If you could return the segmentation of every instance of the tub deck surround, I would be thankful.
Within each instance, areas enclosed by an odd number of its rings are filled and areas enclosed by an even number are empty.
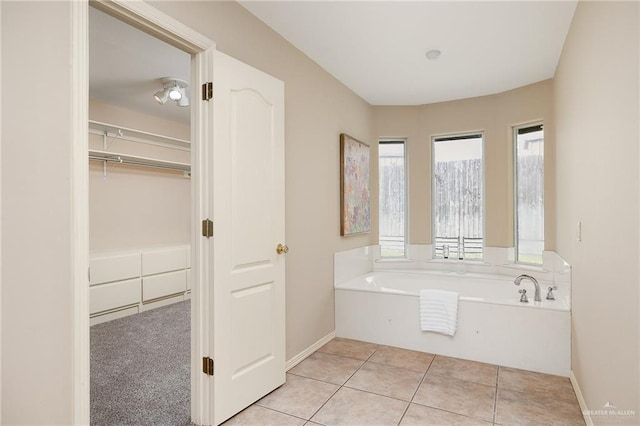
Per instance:
[[[335,276],[344,278],[335,282],[335,312],[336,336],[493,364],[568,377],[570,373],[571,344],[570,267],[554,253],[547,253],[542,269],[513,264],[494,265],[487,262],[466,262],[466,273],[460,274],[446,269],[457,262],[429,259],[411,259],[412,254],[431,253],[428,247],[410,249],[408,259],[376,261],[375,246],[370,271],[345,279],[348,274],[337,271]],[[455,291],[460,294],[458,313],[458,330],[453,337],[420,330],[419,311],[419,292],[423,287]],[[513,281],[521,273],[531,274],[540,282],[542,302],[533,302],[534,286],[527,279],[518,288]],[[344,268],[351,257],[363,255],[364,249],[356,249],[346,253],[336,253],[336,268]],[[530,296],[529,304],[520,302],[519,288],[525,288]],[[559,287],[554,292],[556,300],[546,300],[547,288],[555,284]]]
[[[380,246],[372,245],[335,253],[334,258],[334,284],[336,288],[354,278],[359,277],[373,271],[392,271],[438,273],[461,280],[486,278],[492,280],[513,282],[518,275],[525,274],[532,275],[539,281],[542,298],[546,297],[549,287],[557,286],[559,288],[553,292],[557,299],[560,294],[570,310],[571,290],[571,267],[557,253],[548,251],[543,252],[543,266],[538,266],[514,263],[515,252],[513,248],[485,247],[484,261],[465,261],[461,264],[457,260],[432,259],[432,245],[407,245],[407,258],[380,258]],[[526,282],[519,287],[513,286],[513,294],[517,296],[519,288],[526,288],[528,296],[534,294],[533,284]]]
[[[433,258],[433,245],[408,244],[406,258],[381,258],[379,245],[366,246],[340,252],[334,253],[334,285],[337,286],[351,279],[373,271],[406,270],[441,272],[458,272],[460,265],[459,261],[452,259],[446,260]],[[534,276],[541,284],[541,292],[545,297],[548,287],[554,284],[562,288],[570,301],[571,267],[557,253],[549,251],[543,252],[543,266],[538,266],[514,263],[515,253],[514,248],[491,247],[485,247],[483,261],[463,261],[464,274],[459,274],[461,278],[478,274],[489,276],[498,276],[512,281],[519,275],[524,273]],[[528,294],[533,293],[527,289]]]
[[[542,302],[533,301],[534,286],[529,280],[523,280],[520,286],[516,286],[513,280],[504,276],[474,273],[459,274],[454,272],[443,272],[419,270],[389,270],[387,271],[375,271],[367,273],[338,285],[335,289],[410,296],[418,297],[421,289],[438,289],[456,292],[460,295],[458,300],[466,302],[485,303],[536,309],[549,309],[570,312],[570,301],[566,286],[560,286],[553,292],[555,300],[546,300],[547,289],[554,283],[546,281],[539,281],[541,292]],[[520,295],[517,290],[525,288],[530,299],[528,303],[520,302]]]

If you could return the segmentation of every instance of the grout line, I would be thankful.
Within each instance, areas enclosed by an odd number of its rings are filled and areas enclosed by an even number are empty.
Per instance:
[[[259,404],[260,400],[256,401],[253,405],[256,405],[273,411],[300,419],[305,421],[305,424],[311,420],[326,404],[340,389],[342,386],[336,384],[304,376],[302,376],[290,373],[287,373],[303,378],[316,381],[323,383],[330,384],[334,386],[339,386],[316,411],[314,411],[308,419],[278,410]]]
[[[428,371],[432,364],[435,359],[436,355],[434,354],[422,376],[419,382],[419,383],[409,401],[409,403],[405,409],[400,419],[399,424],[401,423],[404,418],[416,395],[425,378]]]
[[[317,381],[323,383],[341,387],[342,385],[324,380],[312,377],[306,376],[299,374],[288,372],[285,374],[291,375],[302,378],[310,380]]]
[[[410,371],[416,373],[420,373],[423,371],[410,368],[402,367],[401,367],[389,364],[382,362],[367,360],[366,362],[372,363],[373,364],[391,367],[396,368],[407,371]]]
[[[383,394],[371,391],[344,385],[343,387],[348,389],[370,394],[378,396],[396,401],[398,401],[406,403],[411,403],[411,401]]]
[[[338,386],[337,390],[331,395],[311,417],[312,418],[343,388],[351,389],[370,394],[408,403],[399,421],[400,424],[405,417],[411,404],[414,404],[455,415],[496,425],[498,411],[497,408],[498,392],[504,388],[500,386],[500,370],[504,367],[497,364],[491,364],[497,367],[495,385],[490,385],[472,380],[465,380],[435,373],[431,374],[441,377],[495,388],[494,398],[493,401],[492,420],[487,420],[456,412],[416,402],[414,400],[430,369],[432,367],[436,357],[443,355],[434,354],[427,367],[418,385],[409,401],[365,390],[347,386],[347,382],[368,362],[378,365],[390,366],[390,364],[380,362],[370,361],[378,349],[386,345],[376,345],[375,350],[364,360],[357,358],[326,352],[319,350],[315,351],[330,355],[357,360],[362,362],[359,366],[342,385],[335,385],[337,384],[292,373],[288,373],[293,375],[318,381]],[[518,393],[526,397],[530,397],[530,393],[513,390],[509,390]],[[408,371],[416,371],[414,370],[403,368]],[[404,367],[395,367],[399,369]],[[503,389],[508,390],[508,388]]]
[[[437,410],[460,416],[479,421],[487,422],[487,420],[482,419],[465,414],[447,410],[442,408],[422,404],[418,402],[414,402],[414,398],[418,391],[420,386],[416,390],[411,400],[411,403]],[[448,376],[441,375],[436,373],[431,373],[434,375],[439,377],[443,377],[447,378],[486,386],[491,386],[481,383],[458,379]],[[436,358],[437,354],[435,354],[428,366],[427,370],[424,374],[421,383],[421,385],[423,381]],[[495,396],[494,398],[494,419],[495,417]]]
[[[428,372],[435,359],[436,356],[434,355],[428,365],[427,368],[423,374],[423,375],[420,381],[419,385],[414,392],[411,398],[410,402],[414,402],[413,401],[420,387],[425,379]]]
[[[398,425],[400,425],[406,414],[408,410],[411,405],[411,403],[410,401],[407,405],[407,406],[403,412],[399,420]]]
[[[262,405],[258,405],[257,402],[253,404],[251,404],[261,408],[262,408],[275,412],[302,420],[304,420],[306,424],[306,422],[311,421],[309,420],[304,418],[296,415],[285,412],[269,407],[264,406]],[[236,414],[236,415],[241,414],[243,410],[242,411]],[[249,407],[245,408],[245,410],[251,407],[250,405]]]
[[[493,418],[493,422],[495,425],[497,414],[497,407],[498,391],[499,375],[501,366],[498,365],[496,379],[495,392],[494,399]]]
[[[489,424],[487,425],[494,423],[489,420],[483,419],[478,417],[474,417],[470,415],[456,412],[448,410],[438,407],[431,406],[415,402],[412,403],[416,405],[417,405],[431,409],[444,412],[458,416],[459,416],[474,420],[477,422],[479,421],[482,422]]]
[[[307,421],[311,421],[311,420],[318,412],[322,410],[327,403],[332,399],[343,386],[341,384],[327,399],[310,417]]]
[[[377,345],[375,350],[370,354],[367,360],[358,359],[358,361],[362,361],[361,365],[349,376],[342,385],[337,385],[334,383],[330,383],[336,386],[339,386],[333,394],[313,413],[308,420],[309,421],[330,401],[344,386],[360,369],[373,355],[378,349],[379,345]],[[347,357],[343,358],[357,359],[358,358]],[[342,356],[340,355],[332,354],[328,354],[336,356]],[[326,353],[325,351],[321,353]],[[324,383],[329,383],[328,381]],[[300,376],[303,377],[305,376]]]
[[[467,380],[443,374],[433,373],[431,373],[432,375],[448,379],[452,381],[457,381],[487,387],[496,387],[496,385],[490,385],[488,384],[475,381]]]

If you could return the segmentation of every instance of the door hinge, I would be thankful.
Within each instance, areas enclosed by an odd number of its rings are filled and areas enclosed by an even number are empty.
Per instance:
[[[202,100],[204,101],[208,101],[212,99],[213,97],[213,83],[211,82],[207,82],[202,84]]]
[[[213,376],[214,374],[214,360],[209,357],[203,357],[203,372],[208,375]]]
[[[202,221],[202,236],[209,238],[213,237],[213,223],[210,219],[206,219]]]

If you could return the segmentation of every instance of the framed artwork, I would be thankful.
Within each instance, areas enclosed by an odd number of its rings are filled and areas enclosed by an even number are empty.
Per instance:
[[[341,236],[346,236],[370,232],[371,228],[370,199],[370,150],[369,146],[343,133],[340,137],[341,205]]]

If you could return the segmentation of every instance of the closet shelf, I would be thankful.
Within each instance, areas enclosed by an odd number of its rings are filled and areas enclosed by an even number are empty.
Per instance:
[[[109,136],[129,140],[135,142],[157,145],[184,150],[190,150],[191,144],[189,140],[181,139],[152,133],[133,129],[101,122],[89,120],[89,133]]]
[[[89,150],[89,160],[102,161],[123,164],[157,168],[190,172],[191,168],[190,164],[178,162],[153,159],[145,157],[126,154],[96,150]]]

